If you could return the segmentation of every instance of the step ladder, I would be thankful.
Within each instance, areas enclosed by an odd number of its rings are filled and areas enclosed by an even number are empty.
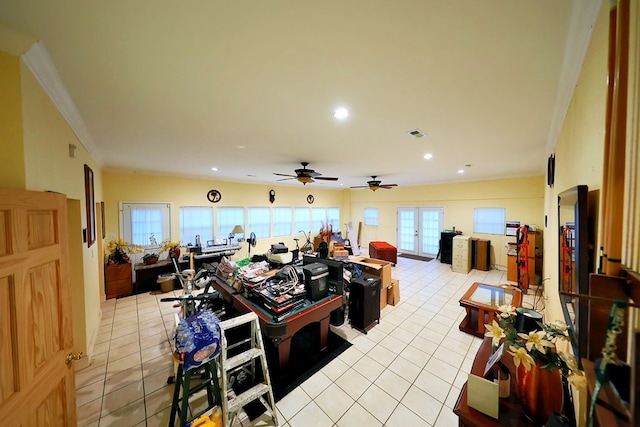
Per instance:
[[[274,426],[278,426],[274,395],[272,389],[262,337],[258,318],[255,313],[251,312],[246,314],[220,322],[221,335],[220,362],[220,370],[222,394],[222,404],[223,426],[228,427],[233,426],[239,413],[243,406],[255,400],[259,400],[269,412]],[[247,390],[237,395],[229,389],[229,376],[237,372],[243,371],[248,374],[254,383],[256,382],[256,362],[259,358],[263,381],[255,384]],[[228,342],[229,338],[228,333],[232,330],[237,330],[233,333],[242,333],[238,328],[245,325],[250,325],[250,332],[248,337],[241,337],[232,343]],[[228,352],[234,353],[234,349],[243,349],[243,351],[230,357]]]
[[[187,370],[183,370],[183,364],[178,355],[174,353],[174,361],[179,364],[176,376],[169,423],[169,427],[174,427],[176,415],[179,417],[179,426],[184,427],[187,423],[196,419],[209,411],[222,401],[217,372],[218,371],[216,362],[214,358],[197,367]],[[190,398],[206,388],[207,400],[207,406],[199,410],[197,413],[190,409]],[[196,379],[195,376],[200,377],[203,381],[194,385],[191,381]]]

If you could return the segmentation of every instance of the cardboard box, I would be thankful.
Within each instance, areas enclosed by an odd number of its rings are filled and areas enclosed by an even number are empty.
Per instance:
[[[334,248],[333,254],[333,258],[338,259],[347,259],[348,257],[348,251],[346,250],[335,250]]]
[[[394,306],[398,304],[400,300],[399,280],[395,279],[392,279],[391,285],[387,290],[387,303]]]
[[[380,310],[382,310],[386,307],[388,298],[387,296],[388,288],[381,286],[380,293]]]
[[[360,256],[358,257],[353,257],[349,259],[350,262],[356,264],[360,267],[364,274],[370,274],[381,278],[381,283],[383,288],[387,288],[391,283],[391,274],[392,262]]]
[[[363,274],[376,276],[380,278],[381,283],[380,294],[380,308],[381,310],[385,308],[387,304],[387,290],[391,284],[392,279],[391,276],[391,272],[392,262],[360,256],[350,258],[349,262],[356,264],[361,269]]]

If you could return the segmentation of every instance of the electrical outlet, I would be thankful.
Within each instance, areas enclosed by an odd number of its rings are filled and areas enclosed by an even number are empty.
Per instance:
[[[106,237],[104,237],[108,240],[115,240],[115,236],[112,234],[106,234]]]

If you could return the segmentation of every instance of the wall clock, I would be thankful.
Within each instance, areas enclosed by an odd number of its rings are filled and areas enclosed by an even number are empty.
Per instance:
[[[269,201],[272,203],[274,203],[275,199],[275,192],[272,188],[269,192]]]
[[[207,193],[207,199],[212,203],[216,203],[220,201],[222,196],[221,197],[221,193],[217,190],[213,189]]]
[[[310,194],[309,194],[306,199],[309,204],[313,204],[314,200],[314,196]]]

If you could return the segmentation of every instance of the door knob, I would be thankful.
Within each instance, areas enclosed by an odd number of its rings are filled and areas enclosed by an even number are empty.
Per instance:
[[[69,367],[74,360],[79,360],[84,356],[82,351],[76,354],[73,354],[71,351],[66,357],[66,363]]]

